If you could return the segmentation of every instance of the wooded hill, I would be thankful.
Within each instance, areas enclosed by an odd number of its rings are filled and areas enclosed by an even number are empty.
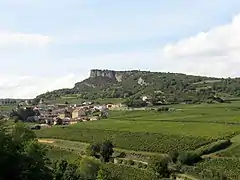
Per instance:
[[[54,99],[62,96],[77,95],[77,98],[93,100],[99,98],[115,98],[138,99],[143,96],[147,96],[156,101],[166,103],[175,103],[186,102],[190,103],[203,102],[212,102],[219,98],[226,98],[240,96],[240,78],[226,78],[228,79],[209,77],[188,75],[177,73],[171,73],[155,72],[134,70],[132,71],[123,71],[101,70],[93,69],[90,73],[90,77],[80,82],[76,83],[72,89],[61,89],[39,95],[35,98],[39,100],[41,98],[49,100]]]

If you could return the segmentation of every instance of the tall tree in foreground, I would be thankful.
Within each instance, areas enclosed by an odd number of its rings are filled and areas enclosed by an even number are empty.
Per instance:
[[[38,143],[33,132],[29,130],[21,124],[16,124],[11,130],[5,131],[4,128],[0,129],[0,180],[32,180],[36,179],[41,180],[52,180],[52,174],[51,170],[47,167],[46,156],[46,152],[43,146]]]

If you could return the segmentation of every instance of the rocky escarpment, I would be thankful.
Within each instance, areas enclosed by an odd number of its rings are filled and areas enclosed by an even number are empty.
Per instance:
[[[121,82],[122,80],[122,78],[124,74],[124,72],[111,70],[106,70],[92,69],[90,72],[90,78],[101,77],[107,77],[111,79],[118,81],[116,82]]]

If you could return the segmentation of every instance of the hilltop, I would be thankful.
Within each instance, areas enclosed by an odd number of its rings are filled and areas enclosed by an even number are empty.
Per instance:
[[[129,71],[124,71],[104,70],[94,69],[90,71],[90,77],[76,84],[72,89],[61,89],[39,95],[36,99],[42,99],[52,100],[64,96],[76,95],[77,98],[82,99],[87,99],[92,100],[100,98],[117,98],[138,99],[144,96],[166,103],[194,102],[211,101],[217,97],[226,98],[240,96],[240,78],[229,78],[225,79],[221,78],[200,76],[189,75],[178,73],[173,73],[155,72],[135,70]]]

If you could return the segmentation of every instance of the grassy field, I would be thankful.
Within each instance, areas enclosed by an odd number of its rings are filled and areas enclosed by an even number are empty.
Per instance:
[[[13,110],[11,109],[15,109],[17,105],[15,104],[11,105],[0,105],[0,112],[2,111],[9,112]]]
[[[48,150],[46,155],[50,160],[52,162],[62,159],[66,160],[70,162],[73,162],[80,158],[79,154],[73,151],[65,149],[58,147],[56,147],[48,145],[47,147],[47,151]]]

